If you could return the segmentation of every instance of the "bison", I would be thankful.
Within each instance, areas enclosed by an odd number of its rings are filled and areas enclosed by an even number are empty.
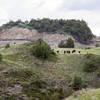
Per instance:
[[[72,53],[75,53],[76,51],[77,50],[73,50]]]
[[[80,53],[81,53],[81,51],[77,51]]]
[[[68,51],[66,52],[70,54],[70,51]]]
[[[59,51],[56,52],[59,53]]]
[[[64,55],[66,52],[67,51],[64,51]]]

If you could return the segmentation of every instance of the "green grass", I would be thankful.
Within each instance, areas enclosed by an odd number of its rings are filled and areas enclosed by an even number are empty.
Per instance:
[[[33,82],[35,80],[40,79],[43,81],[48,83],[49,84],[53,84],[53,86],[57,86],[57,85],[62,87],[67,91],[68,91],[66,87],[71,83],[75,75],[80,76],[84,82],[88,83],[90,87],[91,86],[94,81],[95,78],[96,82],[98,79],[96,80],[96,72],[94,73],[87,73],[83,71],[83,67],[85,58],[84,54],[90,53],[98,55],[100,55],[100,48],[91,47],[90,49],[82,48],[75,48],[77,52],[73,54],[65,54],[64,56],[64,50],[62,49],[58,49],[60,50],[60,54],[56,54],[59,56],[51,56],[49,59],[45,60],[39,59],[33,56],[31,50],[32,52],[33,45],[32,47],[32,43],[23,43],[25,44],[16,45],[9,47],[11,48],[5,49],[5,48],[0,50],[0,52],[3,56],[3,60],[0,64],[0,80],[3,81],[3,87],[7,82],[7,84],[10,83],[10,85],[19,84],[27,86]],[[30,87],[29,90],[25,90],[29,88],[24,88],[26,89],[22,91],[25,93],[31,95],[33,90],[32,91]],[[70,51],[75,50],[73,49],[65,49]],[[81,51],[81,54],[78,53],[78,51]],[[55,52],[57,50],[56,48]],[[72,99],[67,99],[70,100]],[[80,100],[82,99],[77,99]],[[54,93],[53,95],[55,95]],[[31,100],[30,98],[29,100]],[[52,100],[54,100],[53,98]],[[76,98],[75,100],[77,100]],[[88,100],[87,98],[86,100]],[[8,86],[9,88],[9,85]]]
[[[71,79],[76,75],[80,75],[83,79],[84,80],[90,80],[91,82],[92,78],[92,74],[83,73],[83,67],[84,61],[83,63],[84,58],[83,55],[72,54],[60,55],[57,57],[59,58],[55,57],[51,57],[47,60],[44,60],[38,59],[30,54],[29,51],[30,53],[29,47],[32,45],[27,43],[26,45],[25,43],[23,47],[21,44],[21,48],[20,46],[16,51],[16,48],[12,47],[7,50],[7,53],[9,53],[3,56],[3,57],[6,62],[7,60],[9,64],[10,63],[17,67],[26,68],[28,68],[32,70],[32,71],[37,73],[42,79],[46,80],[48,79],[54,81],[56,80],[61,81],[67,81]],[[3,54],[5,50],[3,52],[3,49],[1,53]],[[87,74],[87,77],[84,76]],[[73,50],[72,48],[71,50]],[[10,53],[11,52],[13,53]]]
[[[78,96],[76,97],[72,96],[68,98],[64,99],[67,100],[100,100],[100,89],[90,89],[92,90],[84,91],[80,91],[74,95]]]
[[[24,43],[24,45],[22,45],[22,44],[15,47],[16,46],[13,46],[7,49],[2,49],[0,52],[0,53],[4,55],[3,57],[5,61],[7,61],[12,64],[16,63],[15,64],[15,66],[22,67],[26,67],[38,73],[43,79],[58,80],[68,80],[69,78],[73,78],[74,75],[80,75],[84,80],[92,80],[93,78],[92,79],[92,74],[89,74],[83,72],[84,56],[83,54],[87,54],[87,52],[90,53],[98,54],[99,56],[100,48],[96,48],[92,47],[91,49],[87,49],[83,48],[82,49],[76,48],[76,51],[80,51],[79,50],[81,51],[81,55],[80,53],[79,56],[77,52],[74,54],[67,54],[63,55],[63,50],[60,50],[60,52],[61,55],[57,56],[59,57],[51,57],[47,60],[45,60],[37,59],[37,58],[33,56],[29,53],[31,48],[29,47],[32,47],[32,43]],[[85,78],[83,78],[86,74],[87,74],[87,77]],[[71,51],[75,49],[68,49],[66,50],[71,50]]]

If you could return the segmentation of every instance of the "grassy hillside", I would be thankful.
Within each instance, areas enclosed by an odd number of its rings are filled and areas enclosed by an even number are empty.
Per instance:
[[[90,54],[100,55],[100,47],[96,47],[98,48],[94,47],[90,46],[91,47],[83,47],[69,48],[64,49],[66,48],[61,49],[63,48],[56,48],[55,51],[59,50],[60,54],[64,54],[64,51],[68,51],[67,50],[71,51],[71,55],[72,53],[72,51],[75,50],[77,51],[73,54],[79,54],[78,51],[81,51],[80,55],[81,54],[85,54],[92,53]]]
[[[79,91],[73,94],[74,95],[64,100],[100,100],[100,89],[87,89],[89,90],[85,90]]]
[[[0,52],[3,56],[3,60],[0,64],[0,99],[5,100],[16,100],[16,98],[23,100],[32,100],[38,98],[40,99],[38,100],[61,100],[66,97],[70,95],[73,91],[71,87],[69,87],[72,83],[74,78],[76,75],[81,77],[83,82],[88,87],[98,87],[100,88],[99,82],[99,78],[97,76],[97,71],[96,71],[92,73],[87,73],[83,71],[83,69],[84,61],[87,60],[85,55],[83,54],[87,54],[87,51],[91,53],[97,54],[98,59],[99,57],[99,52],[100,48],[90,48],[89,50],[85,48],[79,48],[76,50],[82,50],[81,54],[75,53],[77,54],[63,54],[63,50],[61,50],[61,53],[54,57],[51,57],[46,60],[39,59],[33,56],[32,53],[33,43],[23,43],[25,44],[20,44],[14,45],[9,48],[4,49],[6,48],[0,50]]]

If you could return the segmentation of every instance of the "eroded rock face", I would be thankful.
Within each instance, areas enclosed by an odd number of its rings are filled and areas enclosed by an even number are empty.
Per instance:
[[[17,40],[24,40],[25,41],[26,40],[31,41],[32,40],[36,40],[40,38],[41,38],[49,44],[49,45],[54,46],[58,46],[58,44],[62,41],[60,40],[65,40],[69,37],[70,37],[72,36],[61,34],[51,34],[44,32],[45,33],[40,33],[36,30],[35,29],[31,30],[30,30],[26,28],[17,27],[13,27],[9,29],[7,29],[0,31],[0,41],[1,43],[3,39],[3,43],[7,41],[7,40],[11,40],[7,42],[10,42],[11,44],[12,41],[17,42],[15,43],[20,42]],[[16,40],[18,41],[13,41],[15,40]]]
[[[75,41],[75,45],[82,46],[87,46],[85,45],[80,43],[74,39],[72,36],[63,34],[59,34],[55,33],[56,34],[51,34],[46,32],[42,33],[40,33],[36,30],[35,29],[31,30],[30,30],[26,28],[17,27],[13,27],[9,29],[4,29],[1,31],[0,32],[0,45],[8,43],[8,42],[11,43],[11,44],[15,42],[18,43],[27,41],[36,40],[40,38],[41,38],[49,44],[49,45],[57,47],[58,45],[61,41],[61,40],[65,40],[69,38],[67,37],[69,37],[73,38],[74,41]],[[90,45],[93,45],[100,44],[100,38],[96,38],[96,36],[92,41]]]
[[[49,45],[54,46],[58,46],[59,43],[63,40],[65,40],[69,38],[69,37],[74,38],[68,35],[60,34],[52,34],[42,33],[43,35],[43,40],[45,40]]]
[[[33,39],[34,40],[39,38],[42,36],[35,30],[31,30],[24,28],[17,27],[13,27],[13,28],[2,30],[0,33],[0,40],[32,40]]]

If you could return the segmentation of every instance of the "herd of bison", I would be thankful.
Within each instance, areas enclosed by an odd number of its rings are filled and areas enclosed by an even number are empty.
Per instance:
[[[67,50],[69,51],[64,51],[64,54],[68,53],[69,55],[71,52],[71,51]],[[75,53],[76,51],[77,50],[73,50],[72,49],[72,53]],[[79,55],[81,52],[82,51],[78,51]],[[58,53],[61,51],[58,51],[60,50],[56,51]]]

